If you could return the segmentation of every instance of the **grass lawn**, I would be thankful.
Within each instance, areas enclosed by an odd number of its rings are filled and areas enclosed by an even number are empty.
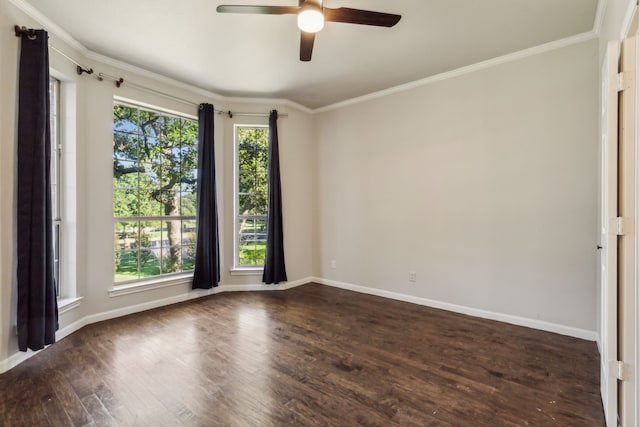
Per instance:
[[[114,277],[115,282],[120,282],[138,279],[137,252],[135,251],[120,252],[120,260],[117,265]],[[149,254],[144,261],[141,267],[140,278],[152,277],[160,275],[160,265],[158,260],[153,254]],[[190,258],[183,259],[182,271],[189,271],[194,269],[194,260]]]
[[[252,242],[241,244],[240,248],[239,259],[239,263],[242,265],[264,265],[266,253],[266,242]]]

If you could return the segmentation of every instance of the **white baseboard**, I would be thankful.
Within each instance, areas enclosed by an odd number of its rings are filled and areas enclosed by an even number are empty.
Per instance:
[[[90,324],[123,316],[194,299],[210,295],[226,292],[259,291],[277,291],[290,289],[305,284],[312,282],[312,278],[308,277],[301,279],[289,282],[271,285],[261,284],[223,285],[207,290],[199,289],[171,297],[94,314],[86,316],[70,324],[63,327],[56,332],[56,341],[60,340],[85,326]],[[18,352],[3,360],[0,360],[0,374],[4,373],[38,353],[30,350],[26,352]]]
[[[593,331],[527,318],[458,305],[389,291],[315,277],[312,277],[313,282],[325,285],[366,294],[378,296],[411,303],[468,315],[507,323],[560,334],[591,341],[597,341],[597,333]]]
[[[31,357],[38,353],[31,350],[26,351],[28,352],[19,352],[12,355],[6,359],[0,361],[0,374],[5,372],[23,362]]]

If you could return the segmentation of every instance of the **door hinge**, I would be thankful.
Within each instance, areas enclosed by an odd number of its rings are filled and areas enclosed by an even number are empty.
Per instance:
[[[619,380],[624,381],[629,381],[631,378],[631,366],[627,363],[620,361],[611,361],[611,375]]]
[[[626,217],[616,217],[611,219],[609,223],[609,231],[611,234],[620,236],[632,234],[633,233],[632,226],[633,225],[632,218]]]
[[[618,91],[624,91],[628,89],[632,88],[633,84],[634,74],[631,72],[621,72],[619,73],[618,74]]]

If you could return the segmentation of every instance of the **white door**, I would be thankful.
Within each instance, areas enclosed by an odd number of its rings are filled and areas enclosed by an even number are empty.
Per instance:
[[[600,215],[601,223],[600,251],[601,269],[601,298],[602,318],[601,331],[602,335],[601,350],[601,389],[607,427],[617,427],[618,403],[618,387],[614,369],[617,358],[618,315],[617,310],[618,301],[617,292],[617,229],[615,221],[618,216],[618,81],[619,44],[613,42],[608,44],[606,59],[603,65],[602,99],[601,140],[601,178],[602,210]]]
[[[636,342],[635,306],[636,298],[636,250],[635,246],[636,190],[636,89],[635,85],[636,69],[636,37],[632,36],[623,40],[620,57],[620,69],[623,76],[619,94],[618,163],[619,172],[618,187],[618,216],[624,218],[624,231],[618,238],[618,360],[622,362],[622,370],[618,373],[619,379],[618,410],[621,427],[636,427],[635,410],[637,405],[635,377],[634,373]]]

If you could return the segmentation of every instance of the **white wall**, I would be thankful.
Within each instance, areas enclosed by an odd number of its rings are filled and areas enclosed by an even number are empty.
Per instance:
[[[4,154],[0,158],[0,360],[7,359],[7,343],[9,339],[10,329],[8,325],[11,306],[14,257],[13,215],[9,213],[13,211],[14,201],[14,192],[11,184],[14,180],[13,166],[15,154],[15,148],[13,143],[15,136],[15,117],[17,113],[15,107],[15,96],[17,89],[15,82],[17,50],[9,36],[9,31],[5,30],[0,35],[0,53],[4,57],[0,64],[0,91],[3,95],[0,99],[0,148]],[[6,4],[0,0],[0,28],[10,29],[11,19],[5,11]]]
[[[133,82],[197,103],[209,102],[219,109],[249,112],[269,112],[272,108],[289,115],[278,120],[283,194],[283,214],[285,221],[285,252],[289,282],[302,280],[311,276],[312,198],[310,194],[312,158],[311,115],[282,100],[237,101],[164,79],[158,80],[129,66],[89,59],[50,33],[50,43],[97,72],[124,78],[126,82],[120,89],[107,80],[100,82],[93,77],[75,75],[75,66],[50,48],[51,65],[75,91],[77,110],[76,142],[75,163],[76,184],[75,222],[67,225],[77,230],[77,253],[74,260],[78,295],[84,298],[79,307],[60,315],[61,330],[80,324],[86,319],[94,320],[129,311],[142,304],[146,307],[200,293],[190,291],[190,285],[186,283],[149,291],[114,297],[109,297],[108,290],[113,287],[112,144],[112,112],[114,95],[197,116],[197,107],[144,92],[126,85]],[[3,59],[0,63],[0,124],[0,166],[0,297],[0,372],[22,356],[17,351],[17,338],[12,330],[15,323],[15,217],[14,213],[15,187],[15,139],[17,94],[16,83],[19,39],[8,30],[15,24],[38,28],[42,27],[6,1],[0,0],[0,25],[8,31],[0,31],[0,44]],[[230,276],[229,271],[233,264],[233,121],[223,116],[216,116],[216,160],[221,239],[222,285],[261,284],[261,276]],[[238,118],[241,122],[248,123],[246,118]]]
[[[593,40],[328,112],[316,116],[317,204],[314,275],[332,280],[503,314],[513,315],[591,331],[596,329],[596,256],[598,44]],[[417,283],[408,282],[409,270],[417,272]],[[337,269],[331,268],[331,260],[337,260]]]
[[[6,30],[0,33],[0,49],[3,59],[0,63],[0,91],[3,95],[0,99],[0,148],[3,154],[0,158],[0,251],[1,255],[0,260],[0,373],[2,369],[2,362],[17,352],[17,338],[14,328],[15,324],[17,295],[16,288],[16,256],[16,230],[15,207],[16,196],[15,192],[17,171],[15,166],[17,153],[16,147],[17,111],[17,81],[19,54],[19,39],[13,34],[13,25],[17,25],[39,28],[34,21],[12,6],[7,1],[3,0],[0,3],[0,26]],[[50,65],[66,77],[67,83],[75,87],[82,86],[82,83],[76,84],[74,78],[75,66],[58,55],[50,53]],[[76,311],[61,315],[61,324],[71,323],[81,316],[82,312]],[[55,35],[50,34],[50,42],[64,48],[69,55],[77,55],[74,49],[60,41]],[[84,116],[80,113],[78,119]]]

